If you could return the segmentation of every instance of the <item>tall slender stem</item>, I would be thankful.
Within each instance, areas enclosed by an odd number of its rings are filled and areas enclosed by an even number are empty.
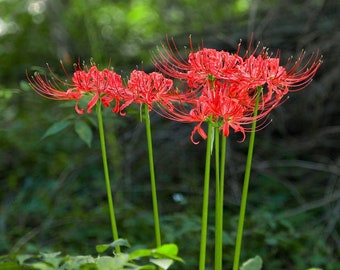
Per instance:
[[[225,171],[226,153],[226,146],[227,138],[226,136],[222,136],[221,148],[220,171],[220,191],[223,196],[224,194],[224,185]],[[221,198],[222,205],[223,207],[224,198]]]
[[[209,196],[210,173],[210,172],[212,141],[212,124],[209,122],[208,126],[207,139],[205,166],[204,187],[203,197],[202,210],[202,215],[201,234],[200,251],[199,266],[199,270],[205,270],[206,251],[207,235],[208,216]]]
[[[99,101],[96,106],[96,108],[98,123],[100,139],[101,148],[103,164],[104,175],[105,179],[106,187],[108,202],[109,210],[111,225],[112,232],[114,241],[118,240],[118,232],[117,225],[115,217],[113,200],[112,198],[111,185],[109,175],[108,165],[107,161],[107,157],[105,141],[105,135],[103,121],[102,117],[101,104]],[[120,254],[120,246],[116,246],[116,252]]]
[[[216,189],[216,218],[215,231],[216,229],[215,238],[215,270],[223,270],[223,232],[224,210],[224,185],[225,171],[226,149],[226,136],[222,136],[220,156],[219,176],[218,189]],[[215,144],[216,148],[220,146]],[[215,138],[216,141],[216,135]]]
[[[158,206],[157,197],[157,193],[155,175],[154,165],[153,152],[152,142],[151,127],[149,113],[148,107],[145,103],[144,106],[145,122],[147,139],[148,153],[149,160],[150,178],[151,183],[152,201],[153,207],[155,234],[157,248],[161,246],[161,235],[159,217]]]
[[[252,123],[250,138],[249,142],[247,158],[245,171],[243,187],[242,194],[240,209],[239,217],[237,234],[236,238],[235,251],[234,257],[233,270],[238,270],[239,268],[241,249],[243,233],[244,224],[248,193],[249,184],[251,168],[252,164],[253,153],[255,137],[256,125],[256,118]],[[256,101],[254,109],[254,117],[256,117],[258,113],[258,108],[260,97],[260,92],[263,88],[259,88],[257,91]]]
[[[223,228],[220,226],[222,225],[221,221],[223,218],[223,210],[221,210],[221,195],[222,197],[221,190],[220,167],[220,139],[219,128],[215,127],[214,139],[215,151],[215,179],[216,183],[215,202],[215,263],[214,270],[222,270],[222,245],[223,247],[222,236]]]

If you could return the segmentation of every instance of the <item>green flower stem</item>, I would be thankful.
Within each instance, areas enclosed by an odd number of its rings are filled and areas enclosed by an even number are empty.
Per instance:
[[[220,194],[222,195],[220,199],[221,199],[221,204],[222,210],[223,212],[224,198],[224,187],[225,171],[226,153],[226,147],[227,137],[222,135],[221,149],[220,172]],[[223,223],[223,219],[222,217],[222,221]]]
[[[101,102],[97,102],[96,108],[98,123],[100,139],[101,148],[103,164],[104,174],[105,179],[108,202],[110,216],[113,239],[115,241],[119,239],[118,234],[117,225],[114,212],[114,208],[112,196],[111,187],[108,168],[105,141],[105,137],[103,121],[102,116],[101,106]],[[120,253],[120,246],[116,246],[115,248],[117,253]]]
[[[210,174],[210,170],[212,143],[212,124],[209,122],[208,126],[207,139],[205,167],[204,186],[203,198],[202,211],[201,237],[200,247],[199,270],[205,270],[206,251],[207,235],[208,212],[209,200],[209,190]]]
[[[249,141],[248,152],[245,171],[243,187],[242,194],[240,210],[239,217],[235,248],[233,270],[238,270],[239,266],[241,251],[242,240],[244,224],[245,216],[247,201],[249,184],[253,153],[255,137],[256,125],[256,120],[254,120],[252,124],[250,137]],[[256,117],[258,113],[258,108],[260,97],[260,92],[262,88],[257,89],[257,94],[256,101],[254,109],[254,117]]]
[[[226,149],[226,143],[227,137],[222,135],[221,148],[219,166],[219,172],[217,169],[215,174],[220,176],[215,178],[218,179],[218,188],[216,188],[216,208],[215,239],[215,270],[222,270],[223,268],[222,261],[223,263],[223,232],[224,210],[224,185],[225,171]],[[216,152],[218,153],[219,145],[215,143]],[[215,141],[218,138],[215,135]],[[217,167],[219,165],[216,165],[216,169]],[[215,131],[218,132],[218,130]]]
[[[214,130],[214,134],[215,156],[215,178],[216,184],[215,182],[216,187],[215,198],[215,265],[214,270],[222,270],[222,234],[223,228],[220,226],[223,225],[222,221],[223,217],[223,209],[221,212],[221,195],[222,197],[221,190],[220,167],[220,137],[219,128],[215,126]]]
[[[152,200],[153,208],[154,220],[155,234],[157,248],[161,246],[161,235],[159,217],[158,206],[157,197],[157,193],[155,175],[153,153],[152,141],[151,128],[148,105],[144,104],[145,124],[146,128],[147,142],[148,150],[149,162],[150,176],[151,184]]]

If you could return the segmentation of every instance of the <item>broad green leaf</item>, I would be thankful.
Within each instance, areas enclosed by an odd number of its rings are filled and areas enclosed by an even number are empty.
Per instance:
[[[129,242],[125,239],[120,239],[122,238],[118,239],[110,244],[111,247],[122,246],[126,247],[130,247],[130,246]]]
[[[153,250],[153,255],[157,258],[165,258],[172,259],[177,261],[184,262],[181,258],[177,257],[178,252],[178,248],[177,245],[173,244],[165,244],[160,247],[156,248],[158,249]]]
[[[174,261],[171,259],[150,259],[151,262],[165,270],[169,268],[173,263]]]
[[[178,253],[178,249],[177,245],[173,244],[165,244],[161,246],[156,249],[155,252],[158,254],[171,255],[175,255],[175,257]]]
[[[76,270],[80,269],[84,270],[97,269],[96,265],[95,264],[95,259],[91,256],[68,256],[64,258],[65,262],[62,266],[57,269],[62,270]]]
[[[100,245],[96,245],[96,250],[98,253],[102,253],[105,252],[109,247],[110,249],[110,245],[108,244],[104,244]]]
[[[34,269],[45,270],[54,270],[55,268],[51,265],[47,264],[49,263],[41,262],[35,262],[37,263],[28,264],[28,265],[33,267]]]
[[[53,125],[48,128],[42,137],[42,139],[46,138],[47,137],[55,134],[61,131],[67,127],[71,124],[71,122],[66,120],[67,121],[64,120],[57,122],[53,124]]]
[[[324,270],[320,268],[307,268],[309,269],[305,269],[308,270]]]
[[[104,252],[110,248],[114,248],[118,246],[130,247],[130,245],[128,241],[124,239],[119,239],[109,244],[105,244],[99,245],[96,246],[96,250],[98,253],[102,253]]]
[[[250,259],[243,263],[241,267],[240,266],[240,270],[261,270],[263,262],[262,261],[261,257],[257,256],[254,256],[256,257]]]
[[[101,257],[96,260],[96,264],[98,268],[98,269],[103,270],[117,270],[122,269],[122,268],[127,261],[124,263],[119,265],[115,259],[115,258],[107,256],[102,256],[104,257]]]
[[[130,260],[132,260],[143,257],[151,256],[153,254],[152,250],[148,249],[138,249],[140,250],[136,250],[130,253],[129,256]]]
[[[42,261],[46,263],[47,263],[52,266],[56,269],[57,269],[59,265],[63,260],[63,258],[61,257],[57,257],[62,253],[60,252],[56,252],[54,253],[41,253]]]
[[[83,140],[90,148],[93,136],[92,130],[90,126],[84,121],[80,120],[79,120],[75,122],[75,130],[76,132],[82,141]]]
[[[127,265],[129,260],[129,255],[127,254],[121,253],[114,257],[104,256],[97,258],[96,260],[96,264],[99,270],[120,270],[125,268],[123,267]]]

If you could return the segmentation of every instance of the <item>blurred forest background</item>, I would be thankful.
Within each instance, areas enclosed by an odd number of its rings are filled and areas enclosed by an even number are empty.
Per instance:
[[[61,76],[60,59],[71,73],[74,62],[94,60],[100,67],[114,66],[116,72],[126,76],[137,66],[152,72],[151,56],[167,36],[174,37],[179,48],[187,47],[189,34],[197,45],[203,41],[206,47],[234,51],[241,38],[245,47],[253,32],[255,44],[259,41],[274,52],[280,48],[283,62],[303,49],[310,53],[319,49],[324,58],[324,62],[311,85],[306,90],[291,94],[290,99],[270,115],[274,122],[257,134],[242,256],[242,260],[258,255],[264,259],[264,269],[305,269],[312,266],[328,270],[340,269],[340,225],[340,158],[339,154],[340,116],[340,18],[340,2],[336,0],[132,0],[0,0],[0,254],[22,252],[61,251],[65,254],[95,254],[95,245],[110,242],[110,228],[99,144],[93,115],[76,115],[73,104],[45,100],[28,87],[25,72],[44,71],[47,63]],[[163,242],[176,242],[187,265],[177,265],[177,269],[195,269],[198,255],[205,142],[193,146],[190,140],[191,125],[177,124],[152,114],[152,119]],[[121,117],[108,112],[105,117],[111,174],[120,236],[129,240],[133,247],[154,247],[152,211],[144,127],[137,112]],[[224,255],[225,265],[231,265],[240,199],[247,144],[237,142],[238,137],[232,134],[228,142],[225,216]],[[79,122],[91,125],[94,137],[90,148],[80,139],[74,127]],[[66,120],[70,125],[56,135],[42,138],[46,130],[54,123]],[[212,242],[208,241],[209,251],[213,252]]]

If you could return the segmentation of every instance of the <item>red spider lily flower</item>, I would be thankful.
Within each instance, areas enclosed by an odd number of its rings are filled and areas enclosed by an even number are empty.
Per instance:
[[[160,106],[160,114],[169,119],[172,120],[184,123],[197,123],[191,134],[191,141],[195,144],[199,143],[194,140],[195,133],[197,133],[204,139],[208,138],[202,127],[202,122],[209,122],[221,130],[224,136],[229,136],[230,127],[236,132],[240,132],[244,135],[242,141],[246,138],[245,133],[249,129],[243,126],[249,124],[256,120],[264,119],[268,115],[268,110],[262,110],[255,118],[253,115],[253,108],[250,109],[250,106],[246,106],[242,105],[239,99],[230,97],[228,92],[229,86],[219,81],[215,81],[212,83],[207,85],[202,91],[198,97],[185,100],[181,100],[181,102],[173,103],[173,107],[165,107]],[[252,102],[248,96],[248,102]]]
[[[188,57],[188,69],[187,76],[188,86],[191,88],[199,87],[201,85],[205,83],[212,78],[218,80],[226,80],[230,81],[238,78],[234,76],[237,70],[236,69],[238,65],[242,64],[243,59],[237,55],[232,55],[227,52],[223,51],[218,51],[214,49],[209,49],[205,48],[199,51],[190,53]]]
[[[223,135],[228,136],[230,126],[236,132],[242,132],[244,141],[246,128],[244,126],[256,120],[266,118],[270,111],[281,104],[283,97],[290,91],[297,91],[306,87],[311,81],[321,64],[321,57],[317,54],[312,55],[309,59],[305,59],[304,52],[300,55],[297,61],[293,64],[291,58],[286,66],[280,65],[279,53],[273,57],[265,48],[258,52],[258,47],[250,53],[249,49],[243,57],[239,57],[240,43],[235,54],[231,54],[227,52],[204,48],[194,52],[190,38],[190,46],[191,52],[185,57],[180,54],[174,42],[172,44],[168,41],[169,48],[163,48],[158,57],[154,57],[154,64],[160,71],[173,78],[185,81],[190,91],[188,92],[183,91],[183,95],[191,94],[174,105],[176,107],[161,108],[161,115],[180,122],[198,122],[191,136],[191,140],[197,131],[205,140],[206,136],[200,125],[205,121],[210,121],[219,126],[223,131]],[[260,89],[259,115],[253,117],[256,99]],[[183,100],[188,104],[183,105]]]
[[[125,92],[124,97],[125,102],[120,109],[123,109],[133,103],[140,104],[146,104],[151,111],[154,102],[165,104],[163,105],[169,104],[169,100],[172,95],[173,85],[173,81],[164,77],[161,73],[155,72],[148,74],[143,71],[138,70],[134,70],[130,75],[127,85],[128,86]]]
[[[27,76],[31,86],[37,93],[47,98],[57,100],[76,100],[75,111],[80,114],[84,113],[84,109],[79,108],[79,101],[84,97],[89,96],[90,100],[87,104],[87,108],[86,112],[89,114],[99,99],[105,107],[109,107],[112,101],[116,101],[114,112],[120,112],[119,101],[122,93],[125,89],[122,83],[121,76],[111,70],[105,69],[100,72],[93,62],[91,63],[91,67],[87,69],[86,65],[83,70],[77,65],[75,65],[75,70],[71,79],[69,77],[63,66],[62,67],[68,79],[68,82],[63,80],[54,74],[48,65],[48,68],[53,78],[50,81],[46,76],[42,76],[38,73],[36,73],[31,77]]]
[[[305,51],[302,51],[295,62],[293,63],[294,58],[290,58],[288,62],[285,67],[287,74],[286,82],[287,86],[291,92],[299,91],[303,89],[308,86],[311,82],[314,76],[322,63],[322,56],[320,56],[318,52],[313,54],[307,59],[305,59],[306,56]]]
[[[235,54],[231,54],[228,52],[215,50],[215,49],[204,48],[195,52],[192,43],[191,36],[190,38],[190,53],[185,56],[181,55],[174,41],[173,41],[171,45],[168,39],[168,48],[162,45],[163,51],[159,50],[159,54],[153,57],[153,61],[156,68],[161,72],[173,78],[187,81],[190,88],[198,88],[200,84],[204,84],[213,78],[216,79],[229,79],[227,80],[238,79],[234,77],[236,67],[244,61],[238,54],[241,44],[238,45],[238,49]]]
[[[299,56],[297,61],[291,66],[292,59],[291,58],[285,66],[280,65],[280,59],[278,56],[274,57],[270,57],[267,51],[264,51],[256,57],[252,55],[245,60],[243,64],[239,66],[242,80],[240,82],[244,83],[248,89],[256,89],[260,86],[263,90],[262,95],[262,104],[266,104],[266,107],[273,107],[273,105],[279,103],[282,98],[290,92],[304,89],[311,81],[322,62],[321,58],[318,54],[314,54],[308,59],[304,60],[304,53]],[[302,61],[306,61],[305,65]]]
[[[159,50],[158,55],[154,55],[153,60],[155,67],[164,74],[172,78],[190,81],[189,82],[190,87],[199,88],[199,85],[204,84],[212,78],[225,80],[231,82],[248,83],[249,89],[255,89],[260,85],[268,85],[271,87],[267,99],[270,99],[271,93],[276,92],[276,94],[285,94],[289,91],[296,91],[301,90],[309,84],[322,62],[322,57],[317,53],[306,59],[305,51],[302,51],[294,64],[292,57],[286,65],[280,65],[279,52],[273,57],[266,48],[259,51],[258,46],[250,53],[250,45],[248,50],[242,58],[240,52],[241,43],[240,42],[234,55],[224,51],[218,51],[214,49],[203,48],[194,53],[191,37],[189,40],[190,48],[190,53],[186,55],[182,55],[179,51],[174,41],[171,42],[167,41],[168,48],[163,45],[163,50]]]
[[[203,103],[198,99],[194,100],[191,100],[186,103],[182,103],[176,104],[179,106],[173,106],[166,108],[160,105],[160,111],[157,110],[161,115],[171,120],[183,123],[197,123],[193,130],[191,134],[191,140],[195,145],[199,143],[194,140],[194,136],[197,132],[205,140],[207,137],[206,133],[201,126],[204,121],[205,123],[210,115],[210,111],[208,106],[203,101]]]

